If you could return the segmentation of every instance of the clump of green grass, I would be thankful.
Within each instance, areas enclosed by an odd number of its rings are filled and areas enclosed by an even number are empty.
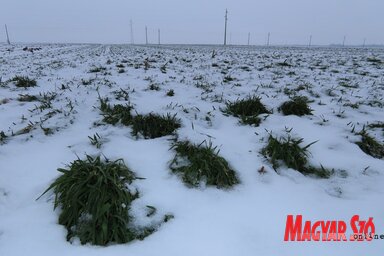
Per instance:
[[[261,98],[256,96],[250,96],[244,99],[226,103],[226,108],[223,112],[232,115],[241,119],[242,123],[247,124],[258,126],[261,121],[258,115],[265,113],[270,113],[261,101]]]
[[[131,124],[132,118],[131,111],[133,107],[129,105],[124,105],[118,104],[116,105],[115,105],[108,111],[103,114],[104,116],[103,121],[110,124],[114,125],[119,122],[124,125],[127,126]]]
[[[367,61],[375,64],[380,64],[384,62],[380,59],[375,57],[369,57],[368,56]]]
[[[94,66],[88,71],[91,73],[96,73],[104,71],[106,71],[106,68],[101,66]]]
[[[128,127],[131,123],[132,119],[131,111],[134,107],[130,105],[124,105],[118,104],[111,107],[109,103],[108,104],[108,99],[99,97],[100,103],[100,109],[103,113],[103,121],[109,124],[115,125],[119,122],[124,125]]]
[[[229,75],[225,75],[227,76],[224,76],[223,81],[224,83],[228,83],[235,80],[235,78]]]
[[[289,62],[288,64],[288,60],[283,61],[285,62],[280,62],[276,63],[277,66],[282,67],[292,67],[292,66]]]
[[[91,145],[95,146],[98,149],[100,149],[102,145],[103,142],[101,136],[97,133],[96,133],[91,137],[92,136],[88,136],[88,137],[90,141]]]
[[[361,141],[355,143],[360,147],[360,148],[362,151],[371,156],[379,159],[384,158],[384,146],[379,143],[364,130],[360,132],[359,135],[361,135]]]
[[[280,111],[285,115],[295,115],[299,116],[308,115],[312,115],[312,110],[308,105],[308,100],[306,97],[302,96],[295,96],[290,100],[283,103],[278,109]]]
[[[135,174],[128,169],[122,160],[112,161],[103,161],[98,157],[87,156],[86,160],[82,160],[78,159],[69,165],[69,169],[57,169],[63,174],[55,180],[43,194],[43,195],[52,189],[55,195],[54,208],[60,207],[59,224],[64,225],[68,231],[67,238],[68,241],[75,237],[79,237],[82,244],[90,243],[96,245],[106,245],[109,243],[125,243],[134,240],[137,236],[135,231],[130,230],[128,227],[131,221],[128,211],[132,201],[138,198],[138,191],[132,193],[128,187],[136,178]]]
[[[167,91],[166,95],[170,97],[172,97],[176,94],[175,93],[173,89],[171,89]]]
[[[352,83],[351,81],[345,80],[343,80],[339,82],[339,86],[341,86],[345,88],[351,88],[355,89],[360,87],[359,86],[358,83]]]
[[[277,170],[283,163],[289,168],[294,169],[306,175],[313,175],[317,176],[321,178],[327,178],[333,173],[322,166],[319,168],[313,167],[308,165],[308,157],[310,153],[308,152],[308,148],[316,142],[313,142],[305,146],[301,146],[303,140],[301,137],[300,139],[292,138],[288,133],[288,137],[278,138],[274,137],[270,135],[268,140],[268,144],[262,149],[261,153],[271,162],[274,169]]]
[[[137,136],[140,134],[146,139],[151,139],[173,134],[177,129],[181,127],[181,123],[180,119],[176,118],[176,115],[172,115],[168,114],[164,116],[159,115],[151,113],[147,115],[138,115],[134,117],[131,122],[132,128],[132,135]]]
[[[384,131],[384,122],[377,121],[379,122],[369,124],[368,127],[372,129],[378,128],[382,128]]]
[[[3,132],[5,131],[0,131],[0,144],[3,144],[7,138],[9,136],[5,136],[7,135]]]
[[[37,84],[36,80],[30,78],[26,76],[14,76],[10,81],[15,83],[16,88],[17,87],[24,88],[33,87],[37,86]]]
[[[159,91],[160,90],[160,86],[159,86],[156,84],[151,83],[148,88],[150,90],[155,91]]]
[[[177,153],[169,165],[172,172],[181,175],[182,179],[188,186],[195,187],[199,186],[202,183],[219,188],[229,188],[239,183],[239,181],[235,172],[229,165],[227,161],[223,157],[219,156],[219,150],[210,143],[208,144],[204,141],[198,145],[193,144],[188,141],[184,141],[180,142],[176,142],[172,145],[172,149]]]
[[[81,79],[81,84],[85,86],[93,84],[91,83],[96,79]]]
[[[20,94],[18,100],[18,101],[23,102],[27,102],[38,101],[38,97],[34,95],[24,94]]]
[[[153,114],[132,116],[130,111],[134,108],[130,105],[124,105],[118,104],[111,107],[109,103],[107,98],[103,98],[99,97],[100,103],[100,109],[103,113],[104,118],[103,119],[104,122],[114,125],[120,122],[122,124],[126,126],[132,126],[132,135],[137,136],[142,135],[146,139],[151,139],[174,134],[177,129],[181,127],[181,123],[180,119],[176,118],[176,114],[172,116],[171,114],[163,115]]]

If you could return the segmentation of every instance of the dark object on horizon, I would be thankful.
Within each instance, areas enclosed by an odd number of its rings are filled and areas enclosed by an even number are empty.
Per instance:
[[[32,53],[35,51],[38,51],[42,49],[41,47],[34,48],[30,47],[25,47],[21,50],[26,51],[28,51]]]

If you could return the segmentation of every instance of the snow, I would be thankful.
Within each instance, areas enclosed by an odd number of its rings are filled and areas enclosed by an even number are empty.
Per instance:
[[[21,51],[27,45],[15,45],[10,52],[7,45],[0,45],[0,75],[3,83],[17,75],[26,75],[37,80],[37,88],[16,88],[11,82],[0,88],[0,128],[8,137],[0,147],[0,255],[99,255],[327,255],[377,255],[384,250],[384,240],[368,242],[284,242],[285,221],[288,214],[301,214],[305,220],[344,220],[348,225],[352,216],[358,214],[365,220],[373,216],[377,234],[384,234],[384,175],[384,161],[365,154],[355,143],[361,137],[350,131],[355,127],[355,132],[361,131],[364,125],[384,120],[384,64],[374,64],[367,61],[368,56],[384,60],[384,49],[316,48],[286,48],[191,46],[151,46],[42,44],[27,46],[43,48],[33,53]],[[100,247],[66,242],[66,229],[57,223],[59,211],[53,211],[53,203],[49,195],[35,201],[59,174],[56,170],[87,154],[96,155],[101,153],[110,159],[122,159],[140,177],[146,178],[133,183],[142,196],[134,202],[131,210],[139,224],[151,223],[142,213],[147,205],[155,206],[158,211],[157,218],[169,213],[176,217],[146,239],[125,244]],[[230,190],[220,190],[211,187],[189,188],[169,170],[168,165],[175,154],[170,149],[172,136],[148,140],[134,138],[129,127],[104,125],[99,107],[98,95],[109,98],[113,104],[128,102],[113,97],[120,88],[129,91],[129,98],[138,113],[177,114],[184,125],[177,132],[179,139],[188,139],[197,143],[210,140],[219,147],[221,156],[227,159],[240,178],[241,183]],[[309,148],[311,164],[336,170],[331,179],[317,179],[283,167],[278,174],[259,152],[266,144],[269,134],[284,135],[286,128],[292,128],[292,135],[304,138],[304,145],[318,141]],[[254,94],[260,96],[263,103],[274,112],[265,118],[259,127],[241,125],[236,117],[226,116],[221,112],[227,100],[231,101]],[[276,110],[280,104],[289,99],[283,88],[293,89],[302,84],[311,84],[310,89],[297,92],[315,101],[310,104],[313,116],[284,116]],[[21,102],[17,100],[20,94],[38,95],[49,92],[57,93],[50,109],[34,110],[40,102]],[[88,137],[98,133],[104,139],[100,150],[90,144]],[[383,129],[369,129],[369,134],[384,143]],[[357,83],[358,89],[339,86],[340,78],[348,78],[352,84]],[[35,126],[28,134],[10,136],[26,127],[31,121]],[[94,66],[108,68],[103,73],[88,72]],[[151,83],[159,85],[160,91],[147,90]],[[125,73],[119,73],[116,64],[125,64]],[[236,79],[227,83],[222,81],[227,74]],[[167,97],[166,92],[172,88],[175,92],[175,97]],[[275,64],[285,61],[293,67],[282,67]],[[359,108],[350,108],[346,103],[359,103]],[[151,68],[144,70],[144,62],[147,57]],[[42,128],[50,128],[53,134],[45,135]],[[61,111],[48,118],[48,113],[54,109]],[[159,68],[168,62],[165,74]],[[262,166],[266,169],[265,175],[257,172]],[[91,85],[83,85],[82,80],[90,80]],[[213,49],[218,54],[211,59]],[[251,71],[243,70],[247,65]],[[62,91],[62,85],[69,88]]]

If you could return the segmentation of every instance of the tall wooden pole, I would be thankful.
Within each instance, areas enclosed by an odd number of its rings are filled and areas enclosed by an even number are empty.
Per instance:
[[[312,35],[310,35],[309,41],[309,45],[307,46],[311,47],[312,43]]]
[[[158,29],[158,44],[159,46],[161,42],[160,41],[161,37],[160,39],[160,29]]]
[[[6,23],[5,25],[5,29],[7,40],[7,44],[11,45],[10,44],[10,41],[8,31]]]
[[[131,42],[132,46],[134,44],[134,40],[133,27],[133,23],[131,19],[130,22],[130,30]]]
[[[346,36],[344,36],[342,46],[344,47],[345,46]]]
[[[146,45],[148,45],[148,30],[146,25],[145,27],[145,31],[146,41]]]
[[[226,8],[225,19],[225,24],[224,39],[224,46],[228,45],[227,44],[227,27],[228,13],[227,9]]]
[[[250,31],[248,34],[248,42],[247,44],[249,47],[250,43]]]
[[[267,42],[267,46],[269,46],[270,42],[270,32],[268,32]]]

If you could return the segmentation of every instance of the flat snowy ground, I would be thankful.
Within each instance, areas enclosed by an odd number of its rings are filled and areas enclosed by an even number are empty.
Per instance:
[[[176,255],[233,255],[380,255],[384,250],[384,240],[366,242],[283,242],[287,214],[301,214],[305,220],[343,220],[348,224],[347,235],[352,233],[349,223],[352,216],[357,214],[365,220],[372,216],[378,234],[384,234],[384,161],[366,154],[356,144],[361,138],[360,132],[364,127],[370,136],[383,145],[384,99],[384,49],[290,48],[239,48],[168,46],[43,45],[27,45],[40,49],[33,53],[21,50],[25,45],[15,45],[12,50],[7,45],[0,45],[0,129],[6,137],[0,144],[0,255]],[[59,175],[57,170],[86,155],[102,154],[111,159],[121,158],[137,175],[145,178],[134,183],[142,196],[133,203],[131,211],[139,224],[151,223],[165,214],[173,214],[175,218],[161,226],[158,231],[142,241],[135,241],[128,244],[100,247],[66,242],[66,228],[57,223],[59,210],[53,211],[52,195],[35,200]],[[189,188],[168,169],[174,153],[170,148],[172,136],[149,140],[133,137],[130,127],[103,124],[98,93],[104,98],[108,97],[111,104],[131,103],[137,113],[177,114],[183,125],[177,132],[177,137],[198,143],[209,140],[220,149],[220,153],[237,173],[241,183],[230,190],[220,190],[214,187]],[[282,167],[275,172],[271,165],[260,153],[271,133],[275,136],[285,136],[287,129],[292,129],[291,136],[304,139],[303,146],[317,140],[309,149],[311,165],[334,169],[334,173],[328,180],[303,175],[297,171]],[[263,117],[260,127],[240,124],[237,118],[223,114],[226,102],[244,98],[255,94],[274,113]],[[294,95],[308,96],[313,115],[302,116],[282,116],[277,107]],[[17,75],[24,75],[37,81],[37,87],[18,88],[9,80]],[[145,217],[145,205],[153,205],[158,211],[154,219]],[[97,134],[103,139],[99,150],[91,144],[88,137]],[[21,101],[29,96],[38,96],[35,100]],[[265,175],[257,172],[263,165],[266,171]],[[176,94],[172,97],[165,95],[172,89]],[[212,58],[213,49],[217,55]]]

